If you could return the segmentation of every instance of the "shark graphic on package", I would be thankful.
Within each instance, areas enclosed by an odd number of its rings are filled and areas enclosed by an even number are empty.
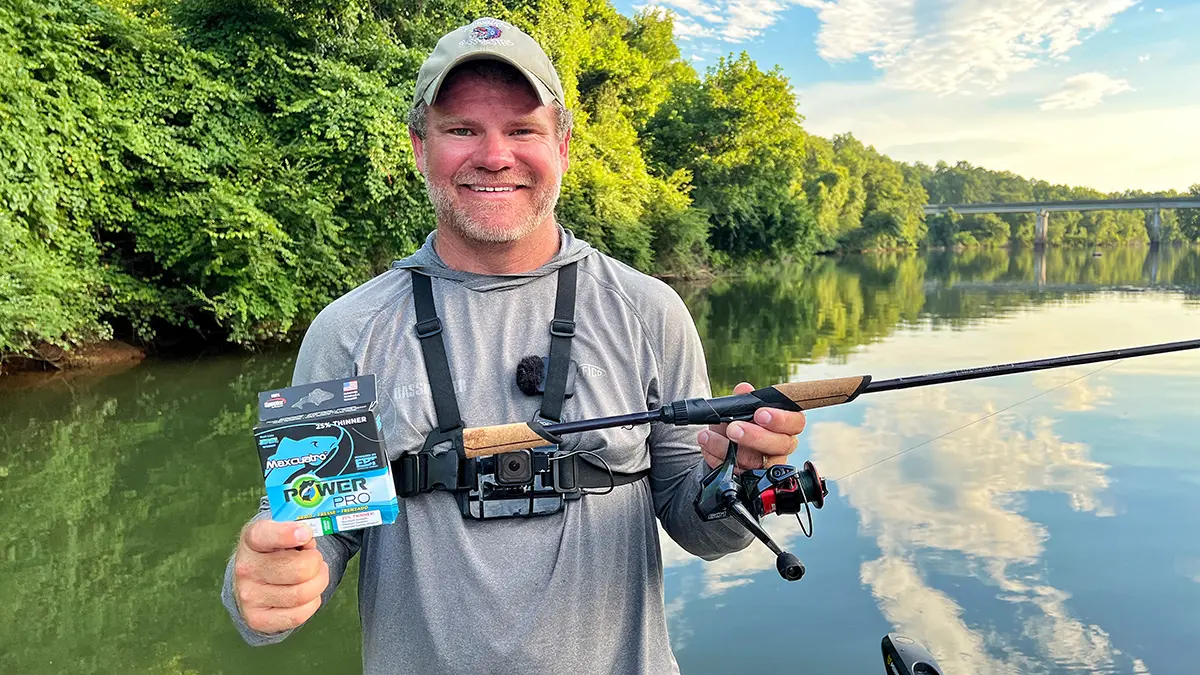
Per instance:
[[[317,407],[321,406],[325,402],[333,398],[335,395],[320,388],[317,388],[294,403],[292,404],[292,408],[301,409],[307,404],[311,404]]]
[[[301,439],[284,438],[280,440],[275,453],[266,459],[264,480],[268,484],[281,482],[279,475],[293,473],[301,467],[314,470],[322,466],[337,449],[340,440],[340,436],[314,436]]]

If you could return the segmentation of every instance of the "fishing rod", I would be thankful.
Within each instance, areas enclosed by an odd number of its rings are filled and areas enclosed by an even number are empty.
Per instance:
[[[776,384],[745,393],[705,399],[696,398],[674,401],[655,410],[543,425],[533,422],[463,429],[463,452],[467,458],[525,452],[549,443],[560,444],[562,435],[637,424],[708,425],[750,420],[759,408],[801,411],[849,403],[863,395],[1107,361],[1153,355],[1200,348],[1200,339],[1196,339],[918,375],[877,381],[868,375]],[[796,556],[780,548],[760,524],[760,519],[770,513],[795,515],[807,537],[812,537],[810,505],[820,510],[828,493],[825,480],[808,460],[801,469],[783,464],[736,472],[737,443],[730,441],[724,461],[704,477],[694,507],[705,521],[734,517],[777,555],[777,569],[782,577],[792,582],[802,577],[806,569]],[[804,509],[810,524],[806,529],[799,514]]]

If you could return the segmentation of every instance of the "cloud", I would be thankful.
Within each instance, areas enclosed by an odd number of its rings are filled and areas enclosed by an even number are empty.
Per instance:
[[[991,563],[989,567],[990,578],[1005,593],[1004,600],[1031,605],[1041,613],[1031,613],[1024,621],[1024,634],[1040,646],[1045,659],[1058,663],[1073,663],[1083,665],[1085,670],[1092,672],[1115,672],[1115,658],[1121,654],[1113,645],[1107,632],[1095,624],[1086,624],[1070,616],[1066,603],[1070,595],[1049,585],[1037,583],[1037,575],[1010,574],[1003,564]],[[1149,672],[1139,659],[1133,659],[1134,672]]]
[[[900,633],[915,637],[933,651],[933,655],[945,672],[976,673],[982,675],[1007,672],[1002,664],[989,654],[983,637],[968,626],[962,616],[962,610],[948,594],[926,586],[913,562],[896,555],[885,555],[877,559],[863,563],[860,568],[861,581],[869,586],[890,626]]]
[[[1118,80],[1098,72],[1089,72],[1067,78],[1059,91],[1039,100],[1041,110],[1081,110],[1097,106],[1105,96],[1109,96],[1132,90],[1128,82],[1122,79]]]
[[[1138,62],[1141,63],[1145,63],[1149,61],[1152,55],[1148,54],[1144,54],[1146,55],[1140,55],[1138,58]]]
[[[654,0],[648,5],[634,5],[637,11],[647,6],[665,9],[676,16],[676,36],[682,39],[702,37],[735,44],[758,38],[790,8],[800,6],[813,10],[821,24],[816,41],[819,55],[831,63],[865,57],[884,73],[886,83],[895,88],[941,94],[999,90],[1011,76],[1048,60],[1061,60],[1087,37],[1108,27],[1114,16],[1136,4],[1138,0],[974,0],[922,2],[915,0]]]
[[[684,40],[689,40],[693,38],[711,38],[716,36],[716,33],[710,28],[704,26],[698,22],[684,17],[677,17],[674,23],[674,35]]]
[[[818,54],[833,62],[865,56],[885,73],[885,81],[899,89],[945,94],[958,92],[997,91],[1013,74],[1025,71],[1048,59],[1064,59],[1068,51],[1082,42],[1088,36],[1105,28],[1115,15],[1136,4],[1136,0],[969,0],[931,4],[907,0],[801,0],[801,4],[814,8],[822,24],[818,39]]]
[[[706,3],[701,0],[657,0],[657,5],[675,8],[684,12],[689,15],[711,22],[721,22],[723,19],[715,6]]]
[[[665,614],[668,622],[670,639],[672,649],[677,652],[682,651],[693,636],[694,632],[687,620],[687,614],[684,610],[686,602],[682,594],[664,606]]]
[[[654,0],[646,5],[633,5],[634,11],[641,11],[647,8],[661,10],[674,16],[674,37],[685,40],[700,37],[731,43],[740,43],[759,37],[769,27],[778,21],[780,16],[796,0],[717,0],[711,4],[700,0]]]
[[[776,2],[772,0],[733,0],[726,3],[725,8],[728,17],[720,33],[725,40],[731,42],[740,42],[760,36],[764,30],[776,22],[780,13],[787,9],[788,1]]]
[[[1011,397],[982,384],[961,384],[950,387],[915,389],[903,396],[885,397],[867,408],[862,425],[852,426],[837,422],[815,423],[811,440],[814,464],[833,479],[893,455],[941,431],[966,427],[919,450],[919,454],[903,455],[836,482],[841,493],[858,510],[862,529],[888,545],[931,548],[999,561],[1035,563],[1047,536],[1044,526],[1027,519],[1014,508],[1014,498],[1026,492],[1063,493],[1075,510],[1093,512],[1101,508],[1100,494],[1109,486],[1104,466],[1090,459],[1087,446],[1063,440],[1055,433],[1051,420],[1036,416],[1036,405],[1023,406],[1019,412],[998,414],[976,422],[1002,407]],[[920,474],[920,481],[905,477]]]

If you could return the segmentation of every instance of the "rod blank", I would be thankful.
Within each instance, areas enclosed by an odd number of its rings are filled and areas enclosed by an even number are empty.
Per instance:
[[[1200,348],[1200,339],[1111,350],[1059,357],[949,371],[938,373],[873,381],[864,388],[862,394],[896,390],[1041,370],[1076,365]]]

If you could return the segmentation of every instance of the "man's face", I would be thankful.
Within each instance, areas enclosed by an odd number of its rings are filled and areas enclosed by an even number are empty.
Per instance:
[[[517,241],[552,219],[568,158],[569,135],[561,140],[556,139],[554,111],[542,105],[531,87],[525,82],[508,84],[487,81],[474,74],[465,74],[444,85],[427,116],[427,135],[423,141],[410,133],[418,168],[422,171],[440,225],[448,226],[469,239],[486,242]]]

